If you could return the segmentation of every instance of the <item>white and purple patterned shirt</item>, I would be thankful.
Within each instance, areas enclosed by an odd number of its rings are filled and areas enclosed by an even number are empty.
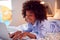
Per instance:
[[[33,25],[29,23],[21,25],[17,28],[20,30],[23,30],[23,32],[30,32],[36,35],[37,38],[44,38],[47,33],[56,33],[60,32],[60,26],[58,25],[57,24],[55,21],[51,21],[45,20],[40,23],[41,22],[37,20],[34,25]]]

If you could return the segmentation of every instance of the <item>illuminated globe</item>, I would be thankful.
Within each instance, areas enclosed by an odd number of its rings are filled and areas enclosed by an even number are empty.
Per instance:
[[[12,13],[10,9],[8,7],[4,6],[0,6],[0,22],[2,22],[6,24],[8,26],[12,20]]]

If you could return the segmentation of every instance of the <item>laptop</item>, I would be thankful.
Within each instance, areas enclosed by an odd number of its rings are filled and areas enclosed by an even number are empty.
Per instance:
[[[12,40],[9,36],[8,31],[5,24],[4,23],[0,23],[0,39],[5,40]]]

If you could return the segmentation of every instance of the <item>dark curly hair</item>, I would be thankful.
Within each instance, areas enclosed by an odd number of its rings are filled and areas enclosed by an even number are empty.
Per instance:
[[[22,12],[24,19],[26,15],[26,10],[30,10],[30,11],[34,12],[35,16],[37,20],[40,20],[40,22],[45,19],[47,19],[46,12],[46,7],[42,4],[40,4],[40,1],[28,1],[23,4],[23,8]]]

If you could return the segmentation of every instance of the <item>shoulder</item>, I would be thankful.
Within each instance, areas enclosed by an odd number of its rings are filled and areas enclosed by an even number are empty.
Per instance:
[[[55,25],[53,26],[58,26],[58,23],[55,21],[46,20],[43,22],[44,25],[49,26]]]
[[[52,23],[51,26],[54,27],[55,32],[60,32],[60,20],[54,20],[50,21]]]
[[[60,29],[59,31],[60,26],[58,25],[56,21],[51,21],[47,20],[46,22],[45,20],[44,26],[45,24],[45,28],[49,30],[51,32],[55,32],[53,33],[58,32],[60,31]]]

